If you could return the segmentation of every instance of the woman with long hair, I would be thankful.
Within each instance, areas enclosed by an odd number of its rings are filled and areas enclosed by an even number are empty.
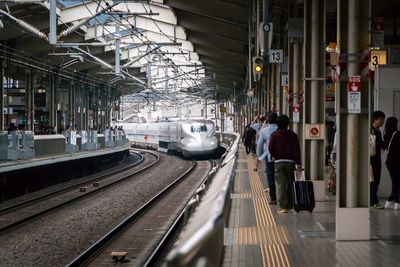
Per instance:
[[[398,195],[400,188],[400,133],[398,130],[398,119],[394,117],[389,117],[386,121],[384,129],[384,142],[383,147],[387,149],[388,151],[386,162],[385,162],[391,178],[392,182],[392,191],[386,203],[385,207],[390,208],[394,207],[396,210],[400,209],[400,201]]]

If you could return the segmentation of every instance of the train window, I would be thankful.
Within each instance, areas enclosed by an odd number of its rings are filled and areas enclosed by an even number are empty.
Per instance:
[[[198,125],[194,126],[191,126],[191,132],[198,133],[203,132],[207,132],[207,128],[206,125]]]

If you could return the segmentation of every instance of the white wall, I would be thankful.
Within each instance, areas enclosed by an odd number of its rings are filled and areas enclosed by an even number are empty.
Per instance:
[[[384,112],[387,118],[393,116],[394,116],[400,120],[400,65],[384,65],[378,67],[375,73],[375,86],[374,97],[375,101],[374,110],[380,110]],[[386,199],[389,195],[391,190],[391,181],[385,163],[387,152],[386,154],[386,150],[382,155],[382,174],[378,196]]]

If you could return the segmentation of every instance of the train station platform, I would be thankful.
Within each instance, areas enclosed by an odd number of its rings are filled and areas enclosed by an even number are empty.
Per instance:
[[[392,209],[371,209],[371,241],[335,241],[335,195],[328,195],[325,202],[317,202],[313,213],[305,212],[296,213],[292,211],[286,214],[278,214],[276,205],[268,205],[268,195],[263,191],[267,186],[263,167],[258,172],[254,171],[254,157],[246,154],[244,149],[241,145],[235,172],[233,193],[231,195],[231,206],[228,224],[225,229],[224,238],[224,251],[221,265],[225,267],[248,266],[353,266],[398,266],[400,262],[400,255],[398,251],[400,244],[400,226],[399,222],[400,212]]]
[[[14,171],[22,169],[57,163],[93,157],[96,157],[105,155],[112,154],[130,149],[130,142],[125,145],[112,148],[104,148],[99,150],[91,151],[82,151],[74,153],[67,153],[67,152],[60,154],[37,157],[30,159],[22,160],[4,161],[0,161],[0,174],[5,172]]]
[[[29,192],[33,192],[47,187],[53,185],[65,182],[102,171],[115,166],[127,160],[130,155],[130,143],[120,146],[92,151],[84,151],[73,153],[65,153],[32,158],[34,159],[8,161],[0,163],[0,202],[24,195]]]

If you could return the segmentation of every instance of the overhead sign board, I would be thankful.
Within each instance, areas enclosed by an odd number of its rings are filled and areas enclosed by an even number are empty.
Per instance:
[[[283,63],[284,56],[283,51],[284,50],[270,50],[269,53],[269,63]]]
[[[371,71],[375,71],[377,65],[386,65],[387,63],[387,50],[371,50],[370,53],[370,62],[369,67]]]

